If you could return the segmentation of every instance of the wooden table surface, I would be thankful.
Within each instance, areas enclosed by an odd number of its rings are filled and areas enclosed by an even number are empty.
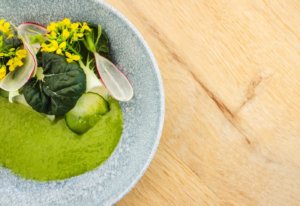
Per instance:
[[[143,35],[156,56],[164,82],[166,101],[166,115],[163,136],[157,153],[145,175],[136,186],[118,205],[138,206],[145,205],[250,205],[291,206],[300,205],[300,0],[294,0],[263,0],[106,0],[130,19]]]

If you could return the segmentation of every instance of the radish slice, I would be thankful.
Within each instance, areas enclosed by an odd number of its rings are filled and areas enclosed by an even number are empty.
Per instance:
[[[24,49],[26,49],[28,53],[26,57],[24,66],[20,67],[21,68],[16,68],[16,70],[12,72],[9,72],[5,78],[0,82],[0,86],[3,90],[11,92],[11,91],[15,91],[19,89],[30,79],[34,72],[37,65],[35,56],[32,52],[29,45],[25,42],[23,42],[24,44]]]
[[[30,44],[30,36],[34,36],[39,34],[44,35],[47,33],[47,29],[43,26],[39,24],[32,22],[25,22],[21,24],[17,27],[17,29],[19,36],[21,36],[28,45],[32,45],[31,46],[33,50],[33,53],[36,54],[40,47],[40,43]]]
[[[28,46],[28,51],[29,49],[30,53],[34,54],[34,58],[35,62],[37,62],[35,54],[37,53],[40,48],[40,43],[30,44],[30,36],[34,36],[39,34],[44,35],[47,33],[47,29],[43,26],[34,22],[24,22],[17,27],[18,35],[22,38],[23,42],[26,42]],[[36,72],[34,69],[33,74]]]
[[[129,101],[133,96],[133,89],[130,83],[124,74],[112,63],[107,59],[98,54],[98,53],[94,52],[94,54],[96,62],[96,68],[102,82],[112,96],[116,99],[120,101]]]

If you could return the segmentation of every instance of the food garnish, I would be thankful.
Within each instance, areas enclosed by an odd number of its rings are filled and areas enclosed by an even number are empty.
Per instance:
[[[60,21],[52,22],[45,27],[35,22],[26,22],[21,24],[17,27],[13,26],[5,20],[0,20],[0,88],[9,92],[8,96],[10,101],[19,100],[17,101],[31,107],[38,112],[47,115],[55,115],[55,117],[65,116],[67,124],[71,130],[79,134],[83,133],[90,129],[101,116],[103,112],[101,109],[106,108],[107,104],[105,99],[101,95],[104,87],[112,97],[120,101],[129,101],[133,96],[133,89],[130,83],[126,77],[109,59],[109,41],[107,35],[102,29],[101,25],[94,26],[84,22],[72,22],[68,17]],[[90,92],[102,91],[96,94]],[[87,109],[88,104],[91,108]]]

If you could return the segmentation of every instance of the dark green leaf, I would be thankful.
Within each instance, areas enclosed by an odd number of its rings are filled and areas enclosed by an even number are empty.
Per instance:
[[[86,86],[86,79],[85,74],[77,63],[67,63],[64,57],[55,54],[47,53],[41,53],[39,57],[39,65],[41,65],[43,69],[44,79],[39,81],[37,78],[32,78],[24,87],[22,91],[28,104],[34,109],[39,112],[51,115],[63,115],[72,109],[75,105],[80,96],[85,92]]]
[[[99,26],[90,26],[92,30],[92,33],[88,36],[91,38],[97,53],[101,54],[103,56],[108,57],[109,53],[109,40],[106,33],[101,27],[101,25],[97,25]]]
[[[99,40],[96,45],[96,50],[98,53],[102,53],[102,52],[107,54],[108,52],[109,54],[109,43],[108,38],[105,32],[106,31],[102,31],[102,33]]]

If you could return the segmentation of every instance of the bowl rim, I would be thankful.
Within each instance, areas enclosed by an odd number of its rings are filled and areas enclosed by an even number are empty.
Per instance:
[[[126,190],[123,191],[118,194],[114,197],[114,194],[112,197],[112,204],[114,204],[121,200],[126,194],[130,192],[142,177],[145,173],[154,157],[155,154],[158,148],[159,143],[162,135],[164,123],[165,113],[165,97],[162,77],[160,73],[159,67],[156,60],[154,55],[151,50],[149,46],[144,38],[135,26],[119,11],[111,5],[103,0],[93,0],[98,3],[99,3],[119,18],[125,24],[130,28],[144,47],[146,51],[149,56],[154,68],[155,75],[158,81],[159,90],[160,94],[160,111],[161,111],[159,119],[159,124],[155,139],[155,142],[153,146],[150,154],[148,158],[140,172],[134,179],[131,183],[131,184],[127,186]]]

